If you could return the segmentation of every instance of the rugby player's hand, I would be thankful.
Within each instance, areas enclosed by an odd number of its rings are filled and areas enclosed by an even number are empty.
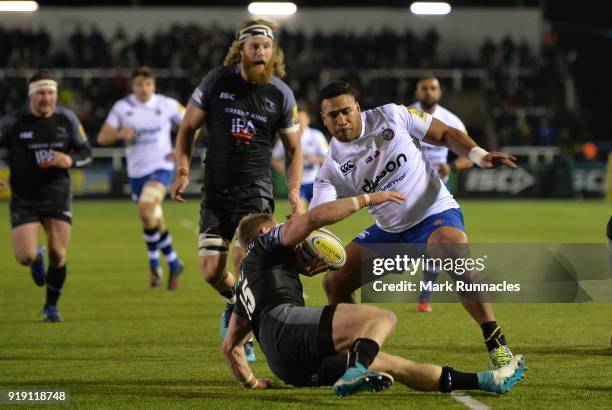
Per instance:
[[[517,158],[510,154],[503,152],[491,152],[483,157],[480,164],[481,167],[490,169],[505,166],[512,168],[518,168],[515,162]]]
[[[328,271],[330,268],[329,264],[322,259],[317,257],[315,257],[308,261],[307,262],[303,255],[302,245],[301,244],[295,247],[295,255],[296,267],[299,273],[303,275],[311,277],[323,272]]]
[[[256,383],[252,387],[248,387],[248,386],[245,388],[252,389],[268,389],[272,388],[272,382],[268,379],[256,379]]]
[[[405,196],[397,192],[393,191],[386,191],[382,192],[377,192],[369,194],[370,201],[369,206],[373,206],[381,204],[385,202],[390,202],[401,203],[405,198]]]
[[[2,180],[0,180],[0,192],[8,188],[8,183],[6,181]]]
[[[131,141],[134,137],[134,130],[133,128],[125,127],[126,128],[122,128],[117,132],[117,136],[118,140]]]
[[[437,170],[440,177],[445,177],[449,175],[451,170],[449,165],[445,163],[439,163],[437,166]]]
[[[184,192],[189,183],[189,176],[187,171],[183,168],[178,168],[176,177],[172,185],[170,193],[172,199],[178,202],[184,203],[185,201],[183,197]]]
[[[65,169],[72,167],[73,162],[72,158],[68,155],[62,152],[51,150],[52,158],[51,160],[46,162],[43,167],[47,168],[48,167],[66,168]]]
[[[292,213],[291,214],[291,215],[303,213],[302,212],[300,208],[300,193],[298,189],[291,189],[288,194],[288,198]]]

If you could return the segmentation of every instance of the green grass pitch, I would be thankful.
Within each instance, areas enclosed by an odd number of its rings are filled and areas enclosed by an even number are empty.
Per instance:
[[[415,392],[399,384],[377,395],[365,394],[337,400],[329,388],[303,389],[290,388],[272,376],[258,347],[258,362],[253,367],[256,376],[273,378],[275,389],[268,391],[243,391],[226,370],[219,353],[219,320],[223,300],[200,278],[196,248],[199,200],[191,198],[186,205],[167,202],[165,209],[177,251],[187,266],[178,291],[149,290],[145,248],[135,206],[126,201],[77,201],[74,205],[75,220],[68,258],[68,278],[59,307],[66,321],[60,325],[40,323],[40,315],[45,290],[35,287],[26,268],[17,265],[11,252],[7,202],[1,202],[0,247],[0,389],[67,389],[70,393],[72,406],[82,408],[166,408],[170,407],[217,408],[346,408],[465,408],[447,394]],[[475,392],[470,395],[491,408],[610,408],[612,404],[612,304],[595,303],[587,304],[531,304],[495,305],[497,317],[514,353],[524,353],[529,368],[526,378],[508,394],[501,396]],[[604,230],[612,207],[599,201],[472,201],[462,201],[469,238],[474,242],[605,242]],[[484,369],[487,359],[479,328],[458,304],[434,304],[434,314],[417,314],[412,304],[383,305],[397,313],[399,324],[382,349],[412,359],[474,371]],[[331,228],[346,241],[373,221],[364,211]],[[325,304],[319,277],[304,280],[309,305]],[[287,202],[278,202],[278,217],[287,213]]]

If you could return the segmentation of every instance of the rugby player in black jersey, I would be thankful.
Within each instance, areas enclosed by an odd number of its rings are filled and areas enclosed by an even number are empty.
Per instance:
[[[387,202],[391,208],[405,199],[402,195],[391,190],[340,199],[320,205],[303,214],[294,215],[285,224],[279,224],[268,214],[260,213],[243,218],[239,226],[239,240],[247,250],[242,266],[237,292],[237,301],[222,347],[223,358],[234,377],[246,388],[270,388],[270,380],[256,378],[249,367],[242,346],[252,330],[259,342],[272,372],[285,383],[298,387],[333,386],[334,393],[339,396],[347,396],[362,390],[378,391],[390,386],[394,379],[409,387],[420,390],[448,392],[458,389],[478,389],[498,393],[505,393],[524,376],[524,362],[521,355],[515,355],[508,364],[497,369],[475,373],[464,373],[449,367],[415,363],[400,357],[380,352],[380,347],[396,325],[396,317],[393,312],[368,305],[342,304],[320,307],[305,307],[299,274],[314,272],[301,262],[299,244],[315,229],[338,222],[365,206],[378,205]]]
[[[29,81],[29,104],[21,110],[0,119],[0,146],[7,148],[10,173],[11,200],[10,205],[11,236],[15,256],[22,265],[29,266],[36,285],[41,286],[46,285],[46,300],[43,310],[43,320],[50,322],[61,322],[62,318],[56,308],[66,277],[66,252],[71,232],[71,200],[69,168],[83,166],[90,161],[91,151],[84,130],[73,111],[57,105],[57,83],[49,72],[39,71]],[[37,242],[41,228],[45,230],[49,261],[48,269],[45,269],[44,248]]]
[[[224,336],[235,301],[235,277],[227,270],[227,258],[230,244],[240,220],[245,215],[262,212],[272,214],[274,210],[273,189],[270,166],[272,149],[279,133],[285,147],[290,204],[294,214],[298,209],[302,166],[297,105],[291,89],[280,79],[285,73],[283,55],[275,39],[275,24],[265,20],[248,20],[238,26],[235,39],[228,52],[223,66],[213,69],[205,76],[192,94],[179,130],[176,143],[177,173],[171,192],[173,199],[184,202],[182,195],[189,182],[189,167],[197,131],[205,122],[207,127],[207,153],[204,162],[204,183],[199,232],[200,266],[204,279],[226,299],[226,307],[221,318],[221,336]],[[238,270],[245,251],[235,245],[232,260],[235,269]],[[249,361],[256,360],[251,345],[247,343]]]

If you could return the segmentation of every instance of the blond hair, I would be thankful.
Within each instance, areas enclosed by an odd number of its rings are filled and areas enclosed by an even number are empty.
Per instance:
[[[235,39],[232,43],[225,57],[223,65],[226,66],[231,66],[240,62],[240,51],[242,48],[243,42],[238,41],[240,31],[247,27],[254,25],[264,25],[269,27],[274,31],[278,26],[275,22],[263,19],[250,19],[243,22],[236,28]],[[284,59],[284,55],[278,44],[276,37],[273,41],[273,55],[271,61],[273,68],[273,74],[281,79],[286,75]]]
[[[251,241],[259,234],[263,225],[274,226],[275,222],[271,215],[265,213],[249,214],[242,218],[237,229],[238,235],[238,240],[245,249]]]

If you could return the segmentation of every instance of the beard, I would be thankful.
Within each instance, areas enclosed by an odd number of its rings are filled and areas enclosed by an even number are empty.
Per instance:
[[[420,101],[420,104],[422,108],[428,110],[434,107],[438,102],[438,101],[434,99],[428,100],[426,99],[422,99],[424,100]]]
[[[256,69],[262,63],[257,63],[251,60],[243,58],[242,64],[247,75],[248,80],[256,84],[263,85],[268,84],[272,79],[274,72],[274,66],[272,61],[265,63],[264,70]]]

